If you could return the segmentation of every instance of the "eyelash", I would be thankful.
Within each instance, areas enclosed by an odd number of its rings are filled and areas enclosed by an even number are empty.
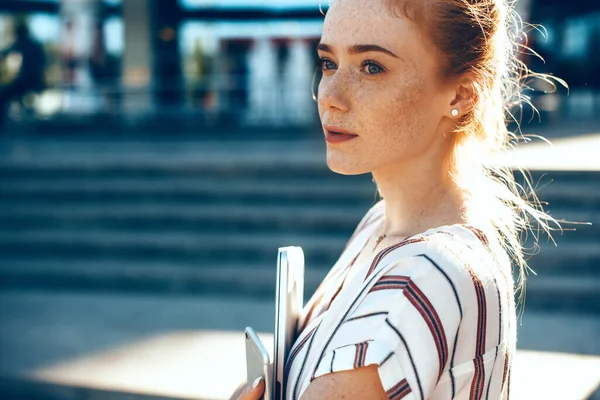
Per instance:
[[[385,69],[377,63],[373,61],[369,60],[367,60],[363,62],[362,67],[363,68],[366,66],[373,65],[377,66],[381,71],[377,73],[373,74],[367,74],[370,75],[377,75],[382,73],[385,72]],[[319,61],[319,65],[322,71],[326,71],[329,70],[323,67],[323,66],[325,62],[329,62],[333,63],[332,61],[326,58],[320,58]]]

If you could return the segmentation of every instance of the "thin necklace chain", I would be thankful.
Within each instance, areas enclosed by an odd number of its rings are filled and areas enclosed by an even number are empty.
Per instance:
[[[369,243],[370,238],[374,236],[371,236],[362,247],[354,257],[350,263],[346,268],[346,270],[348,270],[354,266],[354,264],[358,258],[365,250],[365,249]],[[381,235],[375,240],[375,246],[373,246],[373,250],[374,252],[377,247],[381,242],[381,241],[387,237],[385,233]],[[382,221],[385,221],[385,217],[384,220]]]
[[[380,244],[382,240],[386,238],[388,236],[385,234],[381,234],[377,239],[373,248],[373,250],[375,250],[379,244]]]
[[[377,239],[373,248],[373,251],[377,248],[382,241],[387,237],[387,234],[383,233],[384,234],[379,235]],[[386,218],[384,217],[381,224],[379,225],[384,229]]]

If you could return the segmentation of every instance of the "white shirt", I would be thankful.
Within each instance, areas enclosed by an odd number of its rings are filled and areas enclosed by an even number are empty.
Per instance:
[[[380,202],[370,209],[360,223],[341,256],[303,310],[300,321],[300,333],[290,353],[286,367],[286,400],[299,400],[312,380],[327,374],[376,364],[383,388],[391,400],[408,399],[508,399],[511,366],[516,344],[516,320],[514,302],[514,289],[508,256],[500,262],[495,261],[484,233],[473,227],[459,224],[431,229],[379,252],[367,264],[354,266],[358,271],[341,287],[348,266],[364,245],[383,216],[384,204]]]

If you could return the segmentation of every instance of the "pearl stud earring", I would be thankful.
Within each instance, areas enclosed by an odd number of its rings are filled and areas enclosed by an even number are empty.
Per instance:
[[[452,109],[451,114],[453,117],[457,117],[459,114],[459,110],[457,109]]]

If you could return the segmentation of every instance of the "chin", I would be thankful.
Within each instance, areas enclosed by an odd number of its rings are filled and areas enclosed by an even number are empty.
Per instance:
[[[363,174],[371,172],[366,169],[364,165],[361,165],[360,161],[356,158],[346,153],[342,153],[338,151],[328,149],[327,152],[327,159],[326,157],[327,164],[330,170],[336,173],[343,175],[358,175]]]

